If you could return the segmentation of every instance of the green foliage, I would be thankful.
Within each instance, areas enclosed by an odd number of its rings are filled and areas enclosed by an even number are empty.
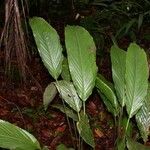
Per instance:
[[[143,104],[144,99],[147,93],[148,83],[148,64],[146,54],[143,49],[141,49],[138,45],[134,44],[131,44],[128,49],[126,59],[126,74],[125,78],[126,86],[126,107],[129,117],[130,118],[134,116]]]
[[[57,93],[57,89],[54,83],[53,82],[49,84],[46,88],[43,95],[43,101],[44,109],[47,110],[48,106],[52,101],[56,95]]]
[[[74,110],[77,112],[79,112],[81,110],[82,104],[82,103],[78,96],[74,87],[73,83],[72,83],[68,81],[62,80],[63,81],[59,81],[55,83],[56,86],[60,94],[60,95],[65,102]]]
[[[148,140],[148,136],[150,132],[149,133],[150,121],[150,84],[149,82],[148,92],[147,90],[147,95],[144,99],[143,105],[142,106],[136,115],[136,118],[137,124],[139,128],[140,132],[144,142],[146,142]]]
[[[81,20],[80,25],[86,28],[91,34],[94,38],[97,46],[98,52],[102,53],[103,45],[109,45],[108,41],[112,40],[112,37],[115,37],[115,40],[118,41],[123,38],[126,37],[132,41],[136,41],[137,39],[136,37],[138,36],[141,30],[144,25],[149,23],[150,13],[149,6],[150,8],[150,2],[147,0],[137,0],[139,1],[131,0],[126,1],[120,0],[122,1],[108,0],[90,0],[90,3],[88,4],[87,11],[90,10],[88,11],[94,12],[87,16],[85,15]],[[91,8],[93,9],[88,9]],[[82,9],[81,12],[83,11]]]
[[[35,139],[35,137],[26,131],[12,124],[10,124],[10,123],[3,120],[0,120],[0,147],[9,149],[30,150],[39,150],[41,149],[40,146],[39,142]]]
[[[93,39],[89,33],[83,28],[79,26],[67,26],[65,30],[65,40],[67,51],[67,59],[64,59],[64,62],[62,63],[63,58],[62,49],[57,33],[45,20],[36,17],[30,20],[30,25],[32,29],[37,46],[38,50],[43,61],[45,65],[49,72],[56,81],[56,82],[50,84],[46,89],[44,95],[44,101],[43,101],[45,109],[47,108],[49,103],[52,101],[56,94],[56,90],[54,86],[54,83],[63,101],[67,103],[70,107],[66,107],[64,102],[63,106],[57,105],[52,105],[61,111],[74,120],[78,121],[77,127],[80,135],[88,144],[94,147],[94,138],[88,122],[88,118],[85,112],[85,104],[84,107],[84,116],[83,113],[80,114],[82,106],[82,101],[86,101],[89,96],[90,96],[95,85],[96,76],[97,72],[96,59],[96,48]],[[59,81],[57,80],[60,74],[64,80]],[[62,72],[62,68],[64,69]],[[72,80],[73,82],[69,81]]]
[[[80,135],[84,140],[84,141],[90,145],[90,146],[94,148],[95,146],[93,134],[89,124],[89,122],[87,114],[84,114],[84,113],[82,110],[80,114],[80,119],[77,123],[77,128]]]
[[[78,121],[78,117],[76,113],[71,109],[66,106],[63,106],[59,104],[57,104],[53,105],[55,104],[51,105],[52,107],[58,109],[62,112],[66,114],[67,116],[75,121]]]
[[[111,51],[112,73],[113,77],[114,85],[107,81],[103,76],[99,74],[97,76],[96,56],[95,45],[93,39],[89,33],[82,27],[78,26],[67,26],[65,29],[65,41],[67,52],[67,59],[65,59],[62,66],[62,57],[63,59],[62,50],[58,36],[55,30],[43,20],[38,18],[39,19],[35,19],[37,22],[37,27],[33,19],[30,24],[33,30],[38,36],[34,36],[38,47],[43,48],[46,44],[49,47],[54,44],[55,49],[53,49],[48,53],[45,47],[43,51],[39,50],[40,54],[45,65],[49,71],[56,81],[55,85],[59,93],[62,98],[69,106],[69,107],[58,105],[53,105],[53,107],[58,109],[77,122],[77,128],[80,135],[84,140],[89,145],[94,148],[94,138],[92,132],[90,128],[88,117],[85,112],[85,102],[91,94],[96,82],[96,86],[109,112],[110,112],[117,118],[121,118],[118,122],[118,126],[119,128],[123,127],[123,137],[120,138],[122,143],[118,144],[118,148],[124,149],[126,145],[126,137],[129,136],[128,130],[130,125],[130,119],[139,112],[141,116],[137,119],[139,129],[144,140],[146,139],[148,133],[143,133],[144,125],[148,123],[149,117],[150,116],[146,116],[148,120],[143,124],[139,121],[144,113],[149,111],[149,108],[143,109],[146,104],[145,97],[147,93],[148,81],[148,65],[146,55],[144,51],[137,44],[133,43],[131,44],[126,52],[115,46],[111,47]],[[51,93],[45,95],[50,95],[50,99],[46,98],[45,106],[48,107],[48,105],[52,100],[55,95],[56,90],[51,84],[50,90],[48,89]],[[46,24],[47,32],[46,36],[49,41],[54,33],[54,40],[48,42],[50,43],[46,43],[45,36],[40,37],[39,33],[43,35],[45,24]],[[124,107],[125,105],[128,115],[128,119],[124,118]],[[64,80],[58,81],[57,79],[60,73]],[[130,27],[132,25],[127,25],[126,32]],[[131,143],[128,142],[128,148],[131,148]],[[82,112],[82,100],[84,105]],[[122,125],[122,119],[126,121]],[[38,27],[40,21],[40,29]],[[51,58],[55,57],[55,61]],[[141,19],[138,23],[141,24]],[[58,67],[52,67],[54,66],[60,66]],[[63,74],[61,68],[63,68]],[[42,41],[41,45],[39,43]]]
[[[150,148],[139,143],[135,141],[133,141],[133,140],[128,138],[127,140],[127,144],[128,150],[149,150]]]
[[[119,106],[117,101],[116,96],[114,92],[114,90],[111,84],[107,81],[106,80],[102,75],[98,74],[96,81],[96,86],[98,89],[100,93],[101,97],[103,100],[109,112],[110,112],[115,116],[117,116],[119,111],[117,110],[119,110]]]
[[[96,63],[96,48],[93,39],[90,35],[84,28],[77,26],[67,26],[65,30],[65,40],[67,51],[69,67],[72,79],[74,84],[76,88],[80,98],[84,101],[86,101],[89,96],[91,95],[93,87],[95,86],[95,82],[97,70]]]
[[[103,77],[99,76],[98,75],[96,85],[104,102],[107,107],[107,109],[115,116],[117,116],[121,119],[118,122],[118,126],[119,128],[123,127],[123,136],[119,137],[117,143],[118,149],[124,149],[126,145],[126,137],[129,136],[128,131],[130,120],[134,115],[136,115],[138,127],[145,142],[149,133],[149,104],[148,106],[149,99],[150,98],[146,97],[148,85],[148,75],[149,77],[148,68],[148,64],[146,54],[143,49],[138,46],[137,44],[133,43],[131,43],[126,52],[114,45],[111,49],[112,74],[113,76],[114,85],[116,92],[116,96],[114,91],[109,89],[111,89],[107,81],[104,80]],[[124,118],[125,114],[127,114],[123,112],[124,105],[126,108],[128,115],[128,119]],[[114,111],[114,108],[117,108],[121,110],[116,115],[116,111]],[[117,99],[120,103],[121,107],[116,105],[116,104]],[[125,123],[121,124],[122,120],[125,120]],[[111,98],[116,97],[115,101]],[[127,144],[129,145],[127,146],[131,148],[131,145]],[[147,99],[147,104],[146,102]]]
[[[63,58],[62,51],[62,47],[60,43],[59,37],[57,33],[54,28],[52,28],[44,19],[37,17],[32,18],[34,19],[30,19],[30,25],[33,32],[33,33],[36,43],[39,53],[45,66],[48,70],[52,77],[56,80],[60,74],[62,69],[62,64]]]
[[[124,107],[125,103],[125,73],[126,67],[125,69],[126,59],[126,52],[115,46],[112,46],[111,51],[111,55],[112,71],[112,75],[115,87],[116,92],[118,97],[118,101],[119,101],[121,106]]]

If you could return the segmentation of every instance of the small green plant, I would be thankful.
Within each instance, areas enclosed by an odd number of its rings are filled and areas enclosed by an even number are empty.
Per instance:
[[[79,134],[87,144],[94,148],[95,146],[94,140],[87,113],[86,115],[85,103],[91,94],[96,82],[96,87],[108,110],[110,112],[114,115],[115,124],[118,128],[117,150],[123,150],[127,147],[129,150],[140,149],[149,149],[149,148],[133,140],[131,136],[132,132],[132,125],[131,118],[135,117],[143,141],[146,142],[149,134],[150,114],[150,86],[148,86],[148,64],[146,54],[137,44],[133,43],[130,45],[127,51],[122,50],[116,46],[112,46],[111,51],[112,73],[114,84],[108,82],[101,74],[97,74],[96,57],[96,49],[92,38],[88,32],[83,28],[79,26],[67,26],[65,29],[65,40],[67,52],[67,58],[63,57],[62,48],[57,32],[42,18],[35,17],[29,21],[34,35],[38,50],[43,62],[50,74],[55,80],[55,82],[50,83],[45,90],[43,97],[43,102],[45,111],[54,98],[57,92],[59,93],[64,105],[56,104],[51,107],[57,108],[75,121],[76,123]],[[0,119],[0,147],[5,148],[19,150],[17,149],[26,150],[26,149],[31,150],[37,149],[42,150],[37,140],[30,134],[24,130]],[[59,145],[56,149],[69,149],[63,145]],[[80,142],[78,149],[81,148]],[[61,74],[62,80],[59,79]],[[43,150],[47,148],[44,147]]]
[[[149,72],[147,59],[146,54],[143,49],[142,49],[137,45],[133,42],[128,48],[127,52],[115,46],[111,47],[111,51],[112,73],[114,84],[110,83],[104,79],[100,74],[97,77],[96,85],[103,100],[109,112],[110,112],[114,115],[116,122],[117,127],[118,125],[118,135],[117,146],[118,150],[123,150],[126,146],[126,140],[127,142],[127,148],[133,150],[135,145],[140,145],[130,139],[131,136],[128,131],[130,127],[130,120],[135,116],[137,123],[140,132],[144,142],[148,140],[150,121],[150,106],[149,108],[150,98],[149,94],[150,90],[150,86],[148,89],[148,82]],[[121,127],[123,127],[123,131],[120,131]],[[124,106],[126,109],[126,113],[124,110]],[[123,124],[123,119],[125,121]]]
[[[86,113],[85,107],[85,103],[91,94],[94,87],[97,73],[96,58],[96,48],[93,39],[87,31],[83,28],[79,26],[67,26],[65,29],[65,41],[67,52],[67,58],[64,57],[62,51],[62,47],[60,43],[59,37],[55,29],[50,26],[45,20],[41,18],[36,17],[32,19],[31,18],[30,23],[37,46],[40,55],[44,64],[48,70],[50,74],[55,80],[55,82],[52,82],[46,89],[44,95],[44,106],[47,110],[48,105],[53,99],[58,91],[62,99],[64,106],[58,105],[52,106],[59,109],[63,112],[69,117],[70,117],[77,122],[77,129],[80,135],[87,144],[94,148],[95,147],[94,138],[89,123],[88,117]],[[63,80],[58,80],[58,76],[62,75]],[[63,72],[62,70],[63,67]]]
[[[39,52],[44,63],[47,68],[56,81],[51,83],[46,89],[44,95],[44,105],[46,109],[51,101],[52,101],[58,91],[63,100],[67,103],[68,107],[59,105],[52,106],[59,109],[63,112],[77,122],[77,128],[81,137],[85,140],[84,141],[94,148],[94,141],[88,118],[86,114],[85,103],[88,98],[92,92],[92,90],[95,85],[95,79],[96,75],[97,75],[96,85],[103,100],[109,111],[114,115],[116,124],[118,127],[118,133],[117,148],[120,150],[125,149],[127,143],[128,149],[131,149],[133,142],[129,142],[130,138],[129,133],[130,121],[132,117],[136,115],[137,123],[143,139],[146,141],[146,137],[149,133],[147,129],[148,129],[149,119],[143,124],[142,118],[144,114],[143,109],[147,92],[148,84],[148,64],[145,52],[137,45],[133,43],[129,47],[127,52],[124,51],[115,46],[112,47],[111,51],[112,71],[113,75],[114,85],[105,80],[103,76],[97,74],[97,70],[95,56],[96,52],[94,43],[92,38],[89,34],[84,28],[77,26],[67,26],[65,29],[65,40],[67,52],[67,57],[62,61],[63,57],[64,58],[58,36],[56,31],[48,24],[43,19],[39,18],[33,18],[30,22],[31,27],[36,41]],[[54,76],[50,68],[55,65],[60,67],[56,72],[57,76]],[[127,118],[124,112],[124,107],[126,107],[128,116]],[[64,80],[57,80],[60,73],[63,79]],[[59,48],[61,51],[60,53],[56,52]],[[143,117],[149,118],[149,112],[148,115]],[[59,58],[57,54],[62,54]],[[51,28],[52,32],[47,30]],[[123,131],[120,130],[123,125]],[[147,113],[150,109],[146,109]],[[138,143],[134,143],[135,145]]]
[[[91,94],[94,87],[97,73],[96,58],[96,49],[94,44],[93,39],[90,35],[84,28],[77,26],[67,26],[65,30],[66,44],[68,59],[65,59],[62,52],[62,47],[59,40],[59,37],[55,29],[50,26],[45,20],[41,18],[36,17],[30,20],[30,25],[32,29],[35,39],[39,53],[42,59],[44,64],[53,78],[56,80],[49,85],[47,87],[44,94],[44,106],[46,110],[48,106],[53,99],[58,91],[63,101],[64,105],[63,106],[59,105],[54,105],[52,106],[59,109],[63,112],[69,117],[70,117],[77,122],[77,129],[80,135],[87,144],[94,148],[95,146],[93,134],[89,124],[89,120],[85,108],[85,103],[88,98]],[[2,132],[0,132],[1,139],[0,147],[14,149],[27,149],[32,150],[37,149],[41,149],[37,140],[25,131],[9,123],[3,121],[0,125],[0,130],[2,127]],[[7,140],[4,136],[4,132],[8,134],[11,133]],[[26,141],[26,135],[22,136],[22,132],[25,132],[29,137]],[[61,73],[63,80],[57,80]],[[16,136],[12,134],[17,131],[18,129],[19,131]],[[27,146],[23,144],[25,140],[28,144]],[[17,141],[16,137],[23,140]],[[81,146],[79,142],[79,150]],[[5,129],[3,128],[5,124]],[[14,142],[14,145],[11,144]],[[8,142],[11,141],[12,143]],[[13,141],[10,140],[13,139]]]

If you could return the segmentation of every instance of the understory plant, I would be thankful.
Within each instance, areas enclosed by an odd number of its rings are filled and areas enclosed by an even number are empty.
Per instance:
[[[76,121],[77,130],[84,141],[92,147],[95,148],[94,138],[90,126],[88,117],[86,113],[85,107],[85,103],[88,98],[91,94],[94,87],[97,73],[96,58],[96,48],[93,39],[90,35],[84,28],[77,26],[67,26],[65,29],[65,40],[67,51],[67,60],[63,55],[59,37],[55,29],[50,26],[45,20],[41,18],[36,17],[30,20],[30,24],[35,40],[39,53],[45,66],[48,70],[50,74],[55,80],[55,82],[52,82],[46,89],[44,95],[44,101],[43,101],[45,109],[46,110],[50,102],[52,101],[58,91],[62,99],[63,106],[59,105],[52,106],[59,109],[63,112],[69,117]],[[38,142],[32,135],[25,131],[5,121],[1,121],[0,128],[0,140],[0,147],[18,150],[19,149],[26,150],[24,149],[32,150],[37,149],[41,149]],[[79,137],[78,149],[82,149],[82,142]],[[68,149],[63,145],[59,145],[58,149]],[[20,143],[30,143],[27,146]],[[62,79],[57,80],[61,74]],[[16,132],[16,134],[12,135]],[[19,140],[15,139],[19,138]]]
[[[148,89],[148,64],[146,54],[143,49],[134,43],[131,44],[126,52],[115,45],[111,48],[112,75],[113,79],[113,83],[111,83],[105,79],[102,75],[97,73],[96,58],[96,48],[92,37],[83,27],[77,26],[66,26],[65,31],[66,58],[61,45],[59,37],[55,29],[51,26],[43,19],[38,17],[35,17],[30,20],[30,24],[40,56],[45,66],[55,81],[50,83],[46,88],[43,97],[43,102],[45,110],[46,110],[58,92],[62,100],[63,105],[57,104],[51,106],[58,109],[64,113],[75,121],[78,132],[82,139],[94,149],[95,148],[94,137],[89,122],[88,116],[86,112],[86,101],[91,94],[94,87],[96,86],[101,97],[109,112],[113,114],[118,138],[117,139],[116,149],[123,150],[127,148],[130,150],[145,150],[149,148],[137,142],[136,143],[137,138],[132,138],[132,118],[134,117],[140,132],[140,134],[144,142],[148,140],[150,121],[150,86]],[[7,122],[0,120],[0,147],[18,150],[35,150],[37,149],[42,150],[37,140],[30,134],[24,130],[17,127]],[[79,137],[78,149],[82,149],[82,143]],[[58,150],[67,149],[64,145],[59,145]],[[28,143],[30,144],[23,144]]]
[[[97,76],[96,86],[108,110],[108,111],[112,113],[116,121],[116,126],[118,126],[118,130],[117,149],[120,150],[124,150],[127,144],[128,149],[134,149],[133,147],[136,145],[131,142],[132,134],[131,125],[131,118],[135,118],[142,138],[144,142],[147,142],[149,133],[150,121],[150,96],[149,94],[150,90],[150,86],[148,89],[148,80],[149,74],[148,63],[146,54],[143,49],[134,43],[129,46],[127,52],[121,49],[116,46],[112,46],[111,51],[112,74],[114,84],[107,82],[101,75]],[[136,149],[150,149],[146,147],[139,147],[135,148]]]
[[[76,121],[76,126],[79,133],[83,140],[92,147],[95,148],[94,138],[89,124],[89,120],[85,108],[85,103],[91,94],[94,87],[97,73],[96,58],[96,48],[93,39],[89,33],[83,28],[79,26],[66,26],[65,31],[65,41],[67,56],[67,58],[63,55],[59,37],[55,29],[50,26],[45,20],[41,18],[36,17],[30,20],[30,24],[36,43],[39,53],[44,64],[48,70],[50,74],[55,80],[55,82],[52,82],[46,89],[44,95],[44,106],[47,110],[48,105],[53,99],[58,91],[62,99],[63,105],[53,105],[53,107],[57,108],[64,112],[68,117],[70,117]],[[82,147],[79,139],[78,150]],[[59,78],[60,74],[62,77],[62,79]]]

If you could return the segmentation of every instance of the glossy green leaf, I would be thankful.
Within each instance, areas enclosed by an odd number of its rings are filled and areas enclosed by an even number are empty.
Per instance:
[[[56,86],[60,94],[60,95],[68,105],[72,108],[77,112],[79,112],[82,106],[82,103],[80,99],[77,94],[73,84],[72,83],[68,81],[62,80],[63,81],[59,81],[55,83]]]
[[[64,79],[62,80],[71,81],[71,77],[69,69],[68,61],[67,58],[64,58],[62,66],[62,70],[61,77]]]
[[[26,131],[10,123],[3,120],[0,120],[0,147],[9,149],[13,149],[30,150],[39,150],[41,149],[39,144],[38,142],[33,135],[32,135]]]
[[[150,150],[150,147],[146,146],[143,145],[135,141],[133,141],[133,140],[128,138],[127,141],[127,146],[128,150]]]
[[[143,49],[140,48],[137,44],[133,43],[129,46],[126,57],[126,77],[125,75],[126,81],[126,106],[127,112],[130,118],[134,115],[135,115],[142,105],[143,103],[143,101],[147,93],[148,83],[148,64],[146,54]]]
[[[126,53],[125,51],[121,49],[116,46],[112,46],[111,51],[111,56],[112,70],[112,74],[115,88],[118,98],[119,101],[122,107],[125,105],[125,75],[126,67],[125,69],[126,63]]]
[[[80,119],[77,123],[77,128],[80,135],[86,143],[90,145],[90,146],[94,148],[95,146],[93,134],[89,124],[89,120],[87,114],[84,114],[82,110],[80,114]]]
[[[119,110],[119,106],[117,101],[116,96],[114,92],[114,90],[112,84],[107,81],[106,80],[102,75],[98,74],[96,81],[96,86],[101,93],[102,95],[101,94],[103,101],[104,99],[104,103],[106,104],[108,110],[113,113],[114,117],[115,116],[117,115],[119,111],[117,110]]]
[[[95,82],[97,70],[96,63],[96,48],[93,39],[89,33],[82,27],[78,26],[67,26],[65,29],[65,40],[67,51],[68,60],[69,66],[70,71],[73,82],[76,88],[80,98],[84,101],[88,100],[86,99],[91,95],[94,85],[95,87]]]
[[[30,24],[35,40],[38,50],[44,64],[53,78],[56,79],[57,79],[61,72],[62,66],[63,57],[62,52],[62,47],[60,43],[59,37],[55,29],[50,26],[45,20],[39,17],[35,17],[32,19],[30,19]]]
[[[47,110],[48,106],[52,101],[55,97],[57,93],[57,89],[54,83],[53,82],[49,84],[46,88],[43,95],[43,101],[44,109]]]
[[[54,104],[56,105],[51,105],[52,107],[58,109],[62,112],[66,114],[67,116],[71,118],[75,121],[78,121],[78,117],[76,113],[71,109],[65,106],[58,104]]]
[[[150,126],[150,83],[149,85],[147,95],[145,98],[142,106],[136,115],[136,119],[137,123],[139,129],[144,142],[146,142],[148,140],[148,136],[150,132],[149,130]]]

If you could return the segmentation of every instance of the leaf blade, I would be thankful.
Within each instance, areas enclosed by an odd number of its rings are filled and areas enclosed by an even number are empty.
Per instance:
[[[39,144],[38,142],[33,135],[32,135],[26,131],[6,121],[2,120],[0,120],[0,147],[4,148],[13,149],[17,149],[15,148],[25,150],[29,149],[27,150],[32,150],[41,149]]]
[[[52,77],[56,80],[60,74],[62,69],[62,64],[63,58],[62,51],[62,47],[60,43],[59,37],[55,29],[50,26],[45,20],[39,17],[35,17],[31,19],[30,20],[29,22],[33,33],[38,50],[43,62],[45,66],[48,70]]]
[[[79,112],[82,106],[82,103],[80,99],[77,94],[73,84],[71,82],[63,80],[56,82],[55,83],[55,84],[61,96],[67,104],[77,112]]]
[[[126,83],[126,108],[130,119],[133,115],[135,115],[138,110],[139,110],[143,103],[143,101],[147,93],[148,83],[148,67],[147,58],[145,53],[143,49],[142,49],[136,44],[134,43],[130,45],[127,52],[126,61],[126,73],[125,77]]]
[[[102,75],[98,74],[96,81],[96,86],[101,93],[102,95],[101,94],[103,101],[104,99],[104,103],[106,104],[108,110],[116,116],[119,112],[119,110],[118,112],[119,107],[116,97],[116,96],[112,87],[113,86],[109,84],[111,83],[108,83]],[[108,100],[109,102],[106,101]],[[106,97],[103,97],[104,96]]]
[[[144,142],[146,142],[148,140],[148,136],[150,132],[149,133],[150,123],[150,84],[149,82],[149,86],[147,95],[144,100],[144,102],[142,106],[136,115],[136,119],[138,127],[140,131],[140,133],[142,137]]]
[[[58,109],[62,112],[66,114],[67,116],[71,118],[75,121],[78,121],[78,117],[76,113],[73,112],[73,110],[68,108],[68,107],[60,105],[61,104],[54,104],[56,105],[52,105],[52,107]]]
[[[56,95],[57,93],[57,89],[54,83],[53,82],[49,84],[46,88],[43,95],[43,101],[44,109],[47,110],[48,106],[52,101]]]
[[[143,145],[135,141],[133,141],[133,140],[128,138],[127,141],[127,146],[129,150],[149,150],[150,148],[150,147],[146,146]]]
[[[89,124],[89,122],[87,114],[84,114],[83,111],[80,113],[80,119],[77,123],[77,128],[80,135],[86,143],[90,145],[90,146],[94,148],[95,146],[93,134]]]
[[[126,67],[125,69],[126,63],[126,52],[116,46],[112,46],[111,51],[111,55],[112,71],[112,75],[114,83],[115,88],[118,98],[119,101],[122,107],[124,107],[125,103],[125,75]]]
[[[67,51],[69,67],[72,79],[75,86],[78,94],[80,98],[85,102],[92,92],[92,90],[95,84],[96,75],[97,71],[96,62],[96,56],[95,45],[93,39],[90,35],[84,28],[77,26],[67,26],[65,29],[65,40]]]

